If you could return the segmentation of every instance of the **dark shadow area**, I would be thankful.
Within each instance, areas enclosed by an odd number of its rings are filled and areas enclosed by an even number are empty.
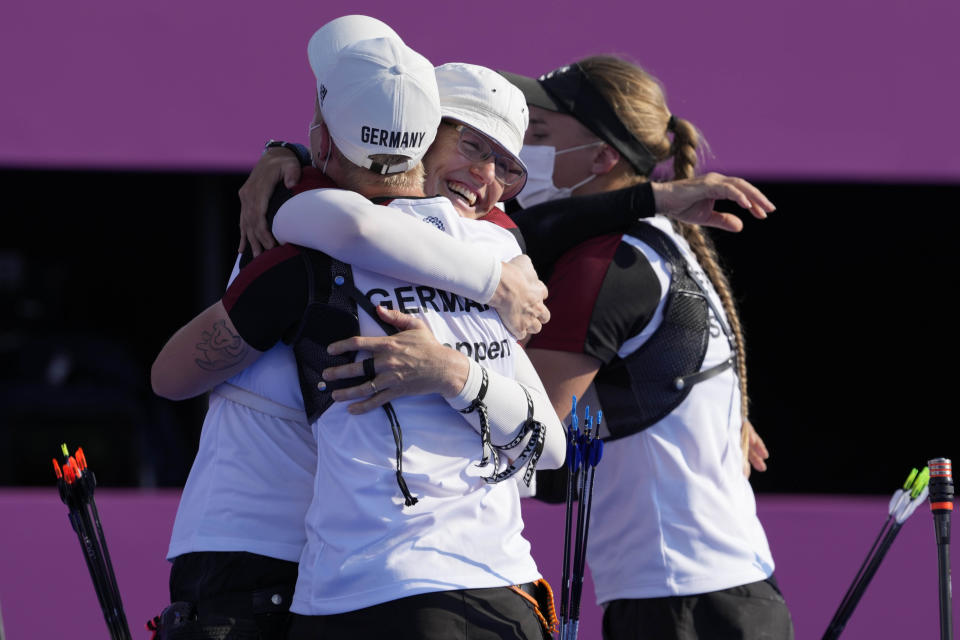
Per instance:
[[[767,222],[750,224],[741,235],[714,235],[732,280],[746,326],[752,420],[771,450],[770,471],[753,476],[757,491],[891,494],[905,479],[912,466],[922,467],[930,457],[960,457],[960,439],[952,422],[952,397],[956,390],[957,341],[952,337],[951,303],[958,286],[957,260],[954,247],[960,222],[953,216],[960,193],[958,186],[936,185],[757,183],[779,208]]]
[[[753,422],[771,449],[770,471],[752,476],[758,492],[891,493],[911,468],[937,456],[956,457],[959,439],[950,420],[957,353],[949,306],[958,285],[953,247],[958,224],[952,216],[960,191],[956,185],[757,182],[779,208],[767,222],[750,222],[740,235],[714,234],[739,300],[746,329]],[[2,170],[0,176],[8,202],[4,219],[10,231],[0,243],[0,449],[4,452],[0,485],[53,485],[51,462],[62,442],[83,446],[101,484],[112,486],[181,486],[196,448],[206,399],[174,403],[154,397],[149,386],[149,367],[159,348],[180,325],[220,296],[235,255],[239,204],[236,193],[244,178],[235,174],[139,173]]]
[[[7,233],[0,243],[0,432],[0,447],[7,461],[0,468],[0,485],[47,485],[53,481],[51,458],[58,455],[60,442],[83,447],[100,483],[109,486],[182,486],[193,457],[206,404],[205,398],[175,403],[155,397],[149,385],[149,365],[168,337],[191,316],[217,299],[223,289],[236,251],[239,175],[222,175],[44,171],[1,171],[0,179],[8,196]]]

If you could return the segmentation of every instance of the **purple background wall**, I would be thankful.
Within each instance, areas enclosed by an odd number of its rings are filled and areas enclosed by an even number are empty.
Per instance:
[[[473,5],[433,0],[413,6],[384,0],[323,3],[289,0],[282,3],[170,0],[164,4],[111,0],[77,4],[60,0],[9,0],[0,11],[0,167],[243,170],[253,164],[266,137],[303,140],[312,105],[312,79],[305,57],[305,42],[319,24],[344,13],[367,13],[385,20],[435,63],[462,60],[534,75],[592,53],[619,53],[633,58],[665,82],[671,108],[703,129],[715,153],[709,167],[760,179],[808,179],[960,182],[960,87],[956,81],[960,58],[954,32],[960,20],[960,5],[954,0],[887,1],[813,0],[802,3],[738,2],[636,3],[624,13],[624,2],[534,3],[498,0]],[[34,491],[0,490],[0,604],[8,638],[101,638],[104,628],[75,538],[53,488]],[[759,503],[800,639],[819,637],[883,521],[886,499],[761,496]],[[936,637],[936,551],[929,515],[921,511],[908,522],[849,625],[846,638]],[[167,601],[165,551],[178,494],[101,491],[100,504],[135,637],[147,638],[141,624]],[[540,564],[554,581],[561,511],[530,502],[527,518]],[[589,606],[584,614],[584,639],[597,638],[598,609]]]
[[[304,43],[323,22],[346,13],[367,13],[389,22],[411,45],[436,63],[462,60],[534,75],[592,53],[626,53],[665,81],[672,110],[703,128],[715,155],[712,167],[756,178],[820,178],[956,182],[960,175],[960,133],[955,120],[960,103],[960,48],[954,44],[960,6],[955,0],[884,1],[826,0],[786,3],[762,0],[626,3],[613,1],[524,3],[513,0],[489,0],[482,3],[365,1],[312,2],[289,0],[280,3],[176,0],[160,3],[120,0],[79,3],[62,0],[8,0],[0,15],[0,166],[223,169],[249,168],[268,136],[304,140],[313,100]]]
[[[66,637],[83,640],[106,637],[105,628],[75,534],[67,523],[66,510],[52,485],[49,489],[0,490],[0,603],[8,640]],[[887,498],[761,496],[757,506],[775,557],[777,576],[792,611],[798,640],[820,637],[886,518]],[[844,632],[844,639],[938,638],[937,556],[930,511],[922,505],[904,526]],[[142,625],[167,603],[166,582],[169,568],[164,559],[179,493],[99,490],[97,500],[134,639],[149,638]],[[563,524],[563,506],[525,501],[526,533],[543,574],[558,586]],[[599,640],[600,609],[594,605],[592,582],[585,585],[580,638],[584,640]],[[954,601],[954,618],[960,621],[960,609]]]

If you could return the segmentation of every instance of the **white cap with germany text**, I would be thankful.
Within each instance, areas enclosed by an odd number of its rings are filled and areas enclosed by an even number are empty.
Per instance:
[[[321,113],[336,146],[346,158],[355,164],[381,174],[388,174],[407,171],[420,161],[434,140],[440,121],[439,93],[433,66],[426,58],[409,48],[398,37],[386,36],[357,41],[342,48],[319,80],[318,95]],[[376,162],[370,156],[382,154],[402,157],[398,161],[388,164]]]

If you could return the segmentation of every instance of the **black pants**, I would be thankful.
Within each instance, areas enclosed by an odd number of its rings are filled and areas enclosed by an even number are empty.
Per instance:
[[[532,604],[509,588],[496,588],[457,590],[414,595],[346,613],[318,616],[304,616],[293,614],[288,640],[304,640],[389,638],[393,640],[542,640],[545,636]]]
[[[181,555],[174,559],[170,577],[171,611],[165,613],[164,620],[167,628],[161,631],[161,638],[179,639],[244,640],[280,640],[285,637],[289,621],[289,608],[297,576],[297,563],[285,561],[245,552],[199,552]]]
[[[794,633],[789,611],[773,577],[767,580],[713,592],[688,596],[615,600],[606,605],[603,617],[603,640],[793,640]]]

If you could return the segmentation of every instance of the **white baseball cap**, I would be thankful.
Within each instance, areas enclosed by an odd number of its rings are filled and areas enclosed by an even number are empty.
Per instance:
[[[433,66],[426,58],[406,46],[399,38],[390,36],[360,40],[344,47],[338,52],[335,62],[328,66],[320,82],[318,96],[324,121],[337,147],[346,158],[355,164],[381,174],[388,174],[407,171],[419,162],[434,140],[441,119],[438,88]],[[395,164],[385,165],[371,160],[370,155],[387,154],[405,156],[405,160]]]
[[[324,76],[330,65],[334,63],[339,52],[345,47],[361,40],[383,37],[391,37],[402,41],[398,34],[389,26],[381,21],[365,15],[347,15],[335,19],[325,24],[315,32],[308,42],[308,57],[311,68],[317,80],[318,91]]]
[[[522,91],[497,72],[481,66],[464,63],[448,63],[435,68],[440,97],[441,114],[445,118],[451,118],[469,126],[483,134],[505,150],[510,156],[526,170],[526,166],[519,155],[529,120],[529,113],[525,97]],[[503,200],[514,197],[525,185],[525,179],[504,189]]]

